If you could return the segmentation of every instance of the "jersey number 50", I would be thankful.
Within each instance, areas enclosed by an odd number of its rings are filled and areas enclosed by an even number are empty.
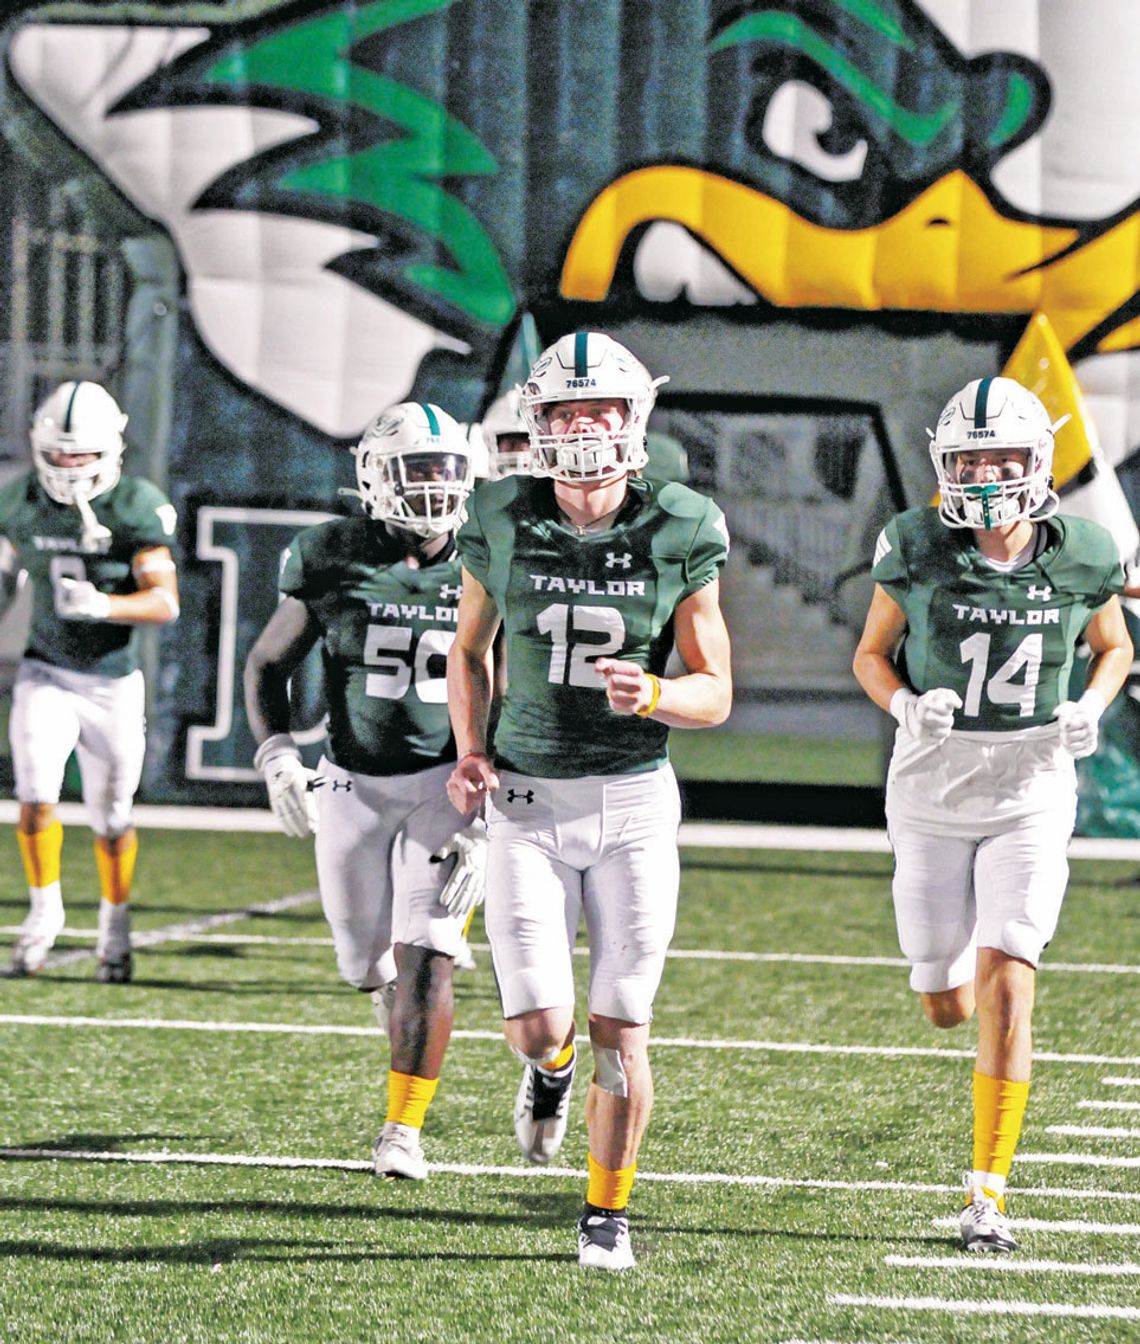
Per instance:
[[[435,656],[444,660],[455,636],[454,631],[438,629],[427,630],[413,645],[413,632],[410,628],[369,624],[367,628],[363,656],[364,665],[382,670],[368,672],[364,688],[368,696],[395,700],[403,698],[413,683],[419,699],[424,703],[437,704],[447,703],[446,675],[431,671],[431,661]]]

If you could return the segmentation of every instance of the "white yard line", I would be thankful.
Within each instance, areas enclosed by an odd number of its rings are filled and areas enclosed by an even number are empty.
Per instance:
[[[666,955],[671,960],[684,960],[765,964],[804,964],[905,969],[910,965],[904,958],[888,956],[739,951],[719,949],[670,949]],[[332,947],[332,938],[261,935],[219,935],[195,931],[195,922],[132,935],[132,945],[136,948],[171,941],[243,945]],[[1045,963],[1040,968],[1045,972],[1092,974],[1140,975],[1140,965],[1093,963]],[[263,915],[274,911],[267,905],[210,917],[212,925],[202,923],[202,928],[240,921],[251,914]],[[95,928],[66,926],[60,936],[93,941],[97,936]],[[2,925],[0,935],[17,936],[21,925]],[[300,904],[319,901],[319,893],[304,893]],[[490,944],[473,942],[472,951],[490,952]],[[589,955],[588,947],[580,946],[573,949],[574,956],[585,957]],[[88,953],[75,951],[70,959],[75,960]],[[52,957],[48,965],[66,964]]]
[[[1113,1277],[1140,1276],[1140,1264],[1126,1263],[1116,1264],[1080,1263],[1064,1261],[1023,1259],[1019,1257],[984,1255],[964,1255],[928,1256],[889,1254],[883,1257],[887,1266],[926,1269],[946,1269],[970,1271],[1003,1271],[1009,1273],[1050,1273]]]
[[[0,1160],[63,1161],[157,1165],[176,1164],[206,1166],[372,1171],[371,1161],[355,1159],[262,1155],[153,1151],[128,1152],[22,1147],[0,1147]],[[961,1187],[956,1184],[913,1183],[872,1180],[861,1181],[779,1177],[711,1172],[655,1172],[638,1169],[638,1183],[649,1183],[854,1192],[891,1192],[905,1194],[961,1194]],[[478,1177],[488,1176],[533,1179],[580,1179],[587,1175],[585,1169],[460,1163],[428,1163],[432,1173]],[[1106,1192],[1045,1187],[1041,1188],[1019,1188],[1018,1195],[1079,1201],[1088,1199],[1140,1201],[1140,1193]]]
[[[1029,1218],[1011,1217],[1009,1221],[1014,1228],[1019,1231],[1074,1233],[1085,1235],[1122,1236],[1140,1236],[1140,1224],[1124,1224],[1102,1223],[1084,1220],[1049,1220]],[[960,1218],[953,1216],[931,1219],[931,1226],[958,1231]],[[1021,1192],[1015,1188],[1012,1192],[1015,1196]]]
[[[1047,1164],[1126,1168],[1140,1168],[1140,1157],[1121,1157],[1073,1153],[1023,1153],[1019,1151],[1016,1157],[1017,1164]]]
[[[1103,1085],[1126,1087],[1140,1087],[1140,1077],[1119,1077],[1112,1076],[1108,1077],[1104,1077],[1100,1080]]]
[[[174,940],[195,944],[203,944],[267,946],[333,947],[333,940],[329,937],[313,937],[233,934],[192,934],[178,933]],[[97,929],[66,926],[59,936],[78,940],[93,941],[97,938]],[[21,931],[21,925],[0,926],[0,936],[8,935],[15,936]],[[132,946],[142,946],[140,940],[144,935],[137,933],[132,936]],[[304,893],[306,898],[315,901],[319,899],[318,893]],[[246,918],[246,912],[240,912],[232,918]],[[171,940],[165,936],[161,941]],[[227,922],[233,921],[227,916]]]
[[[1097,1138],[1140,1138],[1140,1128],[1132,1127],[1084,1126],[1060,1124],[1046,1127],[1045,1133],[1074,1137]]]
[[[133,949],[156,946],[167,942],[183,940],[210,929],[256,917],[268,916],[305,905],[319,902],[319,892],[305,891],[262,903],[255,903],[237,910],[224,911],[201,917],[197,919],[142,932],[132,933],[131,944]],[[87,959],[94,955],[93,949],[81,948],[50,954],[43,965],[48,969],[63,966]]]
[[[869,1307],[889,1311],[936,1311],[956,1314],[1042,1316],[1116,1320],[1140,1320],[1140,1307],[1126,1307],[998,1300],[948,1299],[929,1297],[866,1296],[847,1294],[827,1294],[826,1302],[833,1305]]]
[[[758,824],[686,822],[680,826],[679,841],[683,847],[837,852],[890,853],[885,830],[862,828],[790,826]],[[131,814],[137,827],[181,830],[279,833],[279,828],[268,808],[219,808],[139,804]],[[1140,840],[1108,838],[1075,837],[1068,850],[1072,858],[1104,859],[1140,862]],[[60,803],[56,811],[63,825],[87,825],[87,813],[82,803]],[[20,805],[13,800],[0,800],[0,824],[16,824]]]
[[[377,1036],[382,1034],[378,1027],[325,1024],[303,1024],[276,1022],[238,1022],[184,1019],[120,1018],[68,1015],[0,1014],[0,1025],[153,1030],[348,1036]],[[898,1058],[973,1059],[975,1051],[917,1047],[862,1046],[736,1039],[653,1037],[648,1044],[659,1049],[667,1048]],[[1072,1064],[1140,1063],[1140,1058],[1039,1052],[1034,1061]],[[452,1032],[451,1040],[499,1041],[503,1038],[498,1030],[459,1029]],[[575,1039],[588,1044],[588,1036],[580,1034]]]
[[[1126,1112],[1140,1111],[1140,1102],[1107,1100],[1083,1100],[1076,1103],[1079,1109]]]

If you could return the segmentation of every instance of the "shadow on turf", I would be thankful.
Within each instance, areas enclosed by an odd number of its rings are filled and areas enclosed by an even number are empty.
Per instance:
[[[134,978],[127,984],[100,987],[118,1003],[118,995],[126,996],[137,990],[169,990],[187,994],[206,993],[235,997],[258,996],[271,993],[294,996],[302,992],[306,998],[341,996],[344,991],[342,986],[328,986],[318,982],[301,983],[296,979],[281,981],[256,980],[238,984],[228,981],[193,982],[175,978],[160,978],[139,974],[140,960],[136,957]],[[93,955],[82,962],[74,962],[65,967],[47,967],[32,977],[19,977],[21,982],[31,984],[74,984],[93,983],[91,968]],[[146,952],[144,948],[142,964],[144,971]]]
[[[882,865],[871,868],[855,868],[795,865],[780,859],[769,858],[762,854],[750,854],[749,857],[735,855],[730,859],[717,859],[701,857],[685,857],[682,864],[683,871],[696,870],[731,873],[738,872],[761,872],[793,876],[816,876],[828,878],[844,878],[880,881],[891,874],[891,861],[889,855],[877,856],[883,859]]]
[[[456,1252],[433,1251],[404,1253],[367,1247],[347,1252],[337,1242],[266,1238],[132,1248],[99,1248],[67,1247],[39,1242],[0,1241],[0,1256],[65,1261],[143,1263],[149,1262],[197,1263],[214,1267],[237,1261],[264,1263],[279,1263],[388,1261],[395,1262],[423,1261],[561,1263],[576,1260],[576,1253],[482,1253],[465,1250]],[[276,1253],[268,1250],[275,1247],[284,1248]],[[292,1254],[286,1248],[296,1248]]]
[[[360,1204],[260,1199],[250,1200],[85,1200],[39,1197],[0,1197],[0,1211],[87,1214],[95,1216],[150,1217],[198,1214],[214,1215],[238,1213],[302,1218],[385,1220],[463,1225],[510,1226],[522,1222],[541,1227],[559,1227],[576,1218],[581,1210],[581,1196],[552,1196],[543,1207],[502,1213],[474,1213],[469,1209],[430,1209],[420,1205],[405,1207],[379,1206],[363,1198]],[[385,1184],[367,1176],[362,1189],[371,1192],[384,1190]]]

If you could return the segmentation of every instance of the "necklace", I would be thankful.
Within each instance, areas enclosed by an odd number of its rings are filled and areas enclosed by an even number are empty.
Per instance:
[[[589,520],[584,523],[580,523],[575,520],[559,505],[560,512],[568,525],[574,528],[576,535],[581,538],[590,533],[598,532],[606,530],[610,522],[621,509],[625,502],[624,498],[617,506],[598,518]]]

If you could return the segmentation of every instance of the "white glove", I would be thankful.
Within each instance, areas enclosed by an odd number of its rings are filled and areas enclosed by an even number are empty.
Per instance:
[[[108,595],[100,591],[89,581],[60,577],[54,585],[54,602],[56,614],[66,620],[104,621],[108,618],[110,610],[110,599]]]
[[[289,733],[274,734],[259,746],[253,764],[264,774],[271,808],[276,819],[286,834],[295,838],[306,838],[317,833],[317,801],[310,785],[316,773],[303,765],[298,747]]]
[[[463,919],[485,899],[486,858],[488,842],[486,824],[479,816],[466,827],[455,833],[449,841],[432,854],[430,862],[439,863],[455,855],[455,865],[440,894],[440,901],[455,918]]]
[[[1059,704],[1053,715],[1059,721],[1060,741],[1065,750],[1075,759],[1081,759],[1094,753],[1098,743],[1098,724],[1106,706],[1105,698],[1095,689],[1086,689],[1078,702],[1068,701]]]
[[[933,688],[920,695],[905,687],[900,687],[891,698],[890,711],[907,733],[916,738],[940,744],[947,738],[952,728],[954,711],[962,706],[962,700],[953,689],[941,687]]]

